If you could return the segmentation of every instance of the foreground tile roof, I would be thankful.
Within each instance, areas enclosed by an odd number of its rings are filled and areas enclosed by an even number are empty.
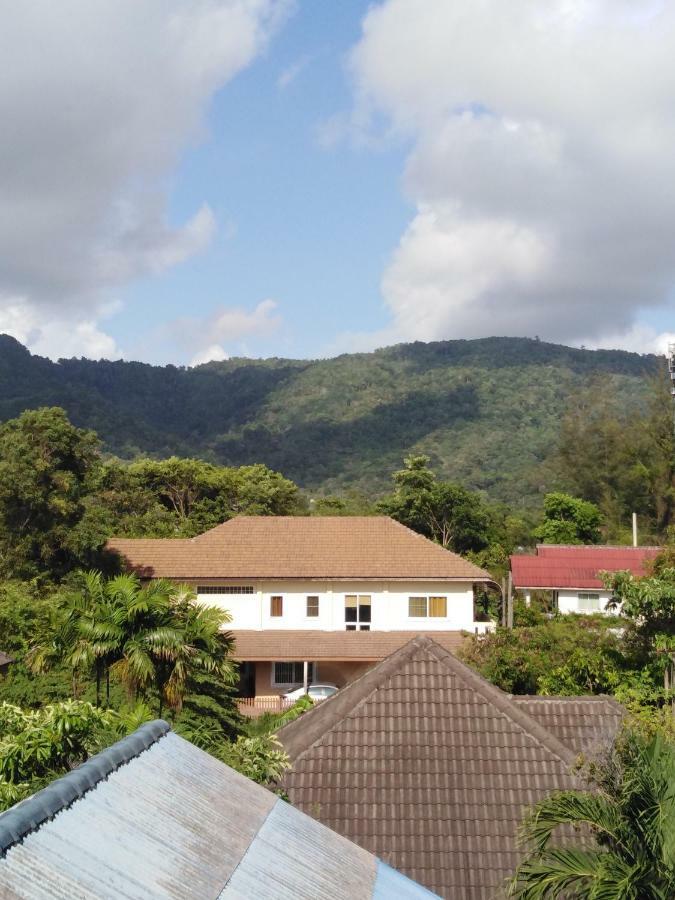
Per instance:
[[[563,712],[537,707],[537,717],[529,715],[526,706],[492,685],[427,636],[419,636],[336,694],[281,730],[278,735],[293,762],[283,782],[293,804],[446,898],[491,898],[500,893],[505,878],[511,875],[520,857],[516,844],[516,831],[526,808],[553,790],[581,787],[579,779],[571,771],[584,740],[581,731],[566,743],[564,726],[556,732],[543,725],[574,716],[573,702]],[[599,718],[605,708],[600,702],[593,707]]]
[[[516,696],[511,697],[512,701],[553,734],[562,742],[578,753],[583,753],[587,756],[594,756],[606,750],[613,740],[625,715],[625,710],[619,703],[609,696],[562,697],[556,696]]]
[[[238,516],[192,539],[141,539],[111,538],[108,549],[119,554],[127,566],[143,577],[182,579],[212,578],[217,579],[296,578],[406,580],[411,579],[488,581],[492,578],[487,572],[387,517],[298,517]]]
[[[234,630],[230,632],[235,640],[234,658],[241,661],[271,661],[275,660],[294,661],[312,660],[337,661],[359,660],[364,661],[380,661],[409,642],[415,633],[410,631],[333,631],[269,629],[265,630]],[[466,638],[460,631],[439,632],[433,632],[433,640],[451,652],[457,651]]]
[[[604,585],[598,574],[603,571],[613,572],[627,570],[636,575],[645,575],[649,564],[661,550],[657,547],[612,547],[597,545],[538,545],[536,555],[519,554],[511,556],[511,568],[514,586],[520,588],[563,589],[567,588],[602,589]]]
[[[296,810],[287,803],[169,731],[167,722],[151,722],[0,817],[0,896],[12,900],[91,900],[95,898],[137,900],[208,898],[284,900],[378,900],[385,897],[418,900],[431,896],[426,890],[385,865],[369,853]]]

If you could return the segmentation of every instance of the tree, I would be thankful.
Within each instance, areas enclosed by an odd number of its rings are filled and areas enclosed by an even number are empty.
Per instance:
[[[58,408],[43,408],[24,413],[0,426],[0,571],[9,576],[31,577],[44,572],[60,575],[80,560],[73,546],[73,534],[85,513],[84,500],[99,464],[99,441],[94,433],[71,425],[64,411]]]
[[[0,704],[0,810],[35,792],[53,779],[85,761],[90,755],[99,751],[140,724],[138,712],[134,711],[127,715],[96,709],[90,703],[67,701],[45,706],[38,710],[27,710],[5,703]]]
[[[479,551],[485,548],[489,542],[490,517],[487,509],[479,496],[454,483],[437,481],[433,472],[428,468],[429,458],[422,455],[406,457],[405,468],[394,473],[395,492],[377,505],[379,510],[421,534],[456,552]]]
[[[86,532],[104,527],[106,533],[136,537],[193,537],[238,514],[259,515],[290,515],[298,512],[300,501],[297,485],[261,464],[234,468],[214,465],[201,460],[172,457],[165,460],[139,460],[128,465],[113,461],[102,467],[99,480],[87,501]]]
[[[558,694],[615,693],[622,685],[631,686],[642,668],[643,658],[626,652],[622,639],[606,616],[565,615],[530,626],[511,629],[498,628],[495,632],[468,639],[461,649],[460,657],[487,679],[508,693],[523,694]],[[652,682],[652,690],[656,689],[657,683]]]
[[[599,510],[593,503],[562,493],[549,493],[544,498],[544,521],[535,531],[535,536],[544,543],[567,544],[598,543],[601,537],[600,533],[601,515]]]
[[[665,698],[672,700],[675,712],[675,567],[663,567],[657,563],[654,575],[639,577],[627,572],[607,573],[604,578],[606,586],[613,592],[612,604],[620,609],[621,616],[629,620],[631,632],[659,662],[663,673]]]
[[[675,516],[675,437],[673,429],[669,374],[663,369],[646,383],[646,403],[617,392],[616,383],[606,378],[593,380],[589,386],[572,397],[561,424],[558,459],[559,471],[568,489],[597,505],[602,512],[609,539],[621,541],[629,537],[631,515],[634,511],[640,518],[643,534],[657,536],[664,534]]]
[[[675,746],[659,735],[646,742],[636,737],[628,740],[611,763],[596,771],[594,792],[566,791],[556,793],[538,803],[523,823],[521,839],[532,848],[517,870],[509,888],[509,895],[524,900],[543,900],[561,897],[607,900],[667,900],[675,895]],[[584,826],[590,830],[595,846],[554,845],[552,840],[558,826]]]
[[[116,676],[134,699],[155,690],[160,717],[165,704],[175,711],[179,711],[193,678],[201,674],[213,676],[230,686],[235,682],[235,671],[229,656],[233,638],[222,628],[230,619],[228,612],[219,608],[200,605],[191,590],[159,579],[142,588],[136,575],[127,574],[105,579],[100,572],[93,571],[79,574],[80,587],[61,601],[59,614],[51,639],[33,648],[29,658],[34,670],[40,672],[59,662],[84,672],[93,672],[96,682],[96,705],[100,703],[102,678],[106,680],[106,702],[110,700],[110,674]]]

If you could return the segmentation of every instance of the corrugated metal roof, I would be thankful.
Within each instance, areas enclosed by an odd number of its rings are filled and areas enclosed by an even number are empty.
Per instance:
[[[95,898],[141,900],[156,898],[268,898],[272,900],[368,900],[375,895],[381,875],[376,858],[171,732],[165,722],[149,724],[0,817],[4,856],[0,860],[0,896],[16,900],[81,900]],[[401,876],[401,892],[390,897],[427,897],[425,890]]]
[[[598,574],[603,571],[615,572],[627,570],[636,575],[646,575],[646,566],[660,552],[658,547],[623,547],[540,545],[537,549],[537,556],[521,554],[511,556],[511,568],[514,586],[521,589],[531,588],[552,589],[578,588],[585,589],[601,589],[604,585]]]

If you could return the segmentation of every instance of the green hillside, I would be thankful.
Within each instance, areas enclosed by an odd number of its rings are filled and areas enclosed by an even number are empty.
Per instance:
[[[552,487],[547,465],[555,451],[560,418],[578,390],[597,377],[619,394],[627,406],[645,400],[649,379],[658,371],[658,358],[619,351],[578,350],[528,339],[502,338],[399,345],[381,350],[317,361],[236,359],[188,369],[117,361],[62,360],[57,363],[32,355],[14,339],[0,335],[0,420],[12,418],[28,407],[62,405],[74,423],[96,429],[110,452],[127,459],[138,455],[192,455],[227,464],[266,463],[313,492],[330,493],[354,487],[372,495],[389,488],[389,476],[409,451],[428,453],[438,475],[487,492],[491,498],[529,506],[545,486]]]

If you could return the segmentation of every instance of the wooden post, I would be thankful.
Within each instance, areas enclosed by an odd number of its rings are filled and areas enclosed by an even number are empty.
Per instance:
[[[509,570],[508,577],[507,602],[507,628],[512,629],[513,627],[514,616],[513,603],[513,589],[512,574]]]
[[[507,601],[506,582],[506,578],[502,578],[501,583],[501,623],[502,627],[506,627],[507,623]]]

